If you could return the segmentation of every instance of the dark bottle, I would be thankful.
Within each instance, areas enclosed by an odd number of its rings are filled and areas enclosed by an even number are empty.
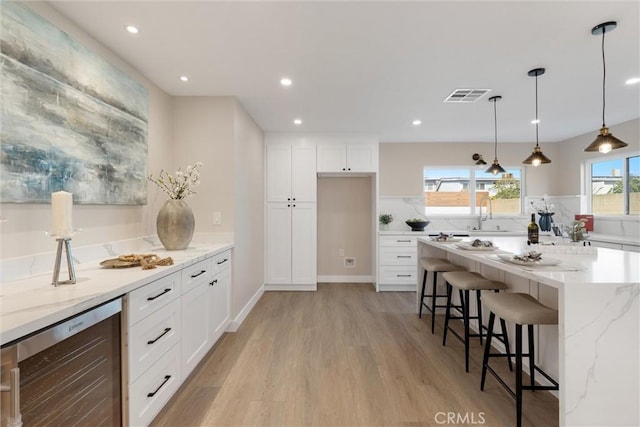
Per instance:
[[[531,221],[528,226],[527,228],[528,236],[528,240],[530,244],[538,244],[539,240],[539,228],[535,221],[535,213],[531,213]]]

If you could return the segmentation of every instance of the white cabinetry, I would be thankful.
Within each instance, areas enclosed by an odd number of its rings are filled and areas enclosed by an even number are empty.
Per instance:
[[[317,186],[316,165],[316,145],[301,138],[272,137],[267,139],[266,150],[267,155],[266,176],[267,207],[266,278],[267,289],[274,290],[282,289],[291,290],[315,290],[317,285],[316,260],[317,247],[316,190]]]
[[[317,173],[376,173],[378,169],[378,143],[355,143],[318,143],[317,150]]]
[[[379,239],[379,261],[378,290],[383,291],[415,291],[417,280],[417,238],[414,236],[399,235],[382,235]]]
[[[129,398],[128,414],[130,426],[145,426],[150,423],[224,332],[230,321],[231,251],[225,251],[191,265],[139,288],[126,295],[127,337],[126,341],[128,361],[127,385]]]

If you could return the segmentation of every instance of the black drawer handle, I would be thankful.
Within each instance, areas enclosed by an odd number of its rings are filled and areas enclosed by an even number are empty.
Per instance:
[[[410,258],[413,256],[409,255],[397,255],[397,258]]]
[[[220,261],[217,262],[217,265],[220,265],[228,261],[228,260],[226,257],[224,260]]]
[[[213,286],[218,283],[218,280],[216,279],[209,283],[210,286]]]
[[[164,378],[163,382],[160,384],[156,390],[152,392],[147,394],[147,397],[154,397],[159,391],[167,382],[171,377],[171,375],[166,375]]]
[[[201,270],[200,272],[194,275],[189,276],[192,278],[195,278],[207,272],[205,271],[207,270]]]
[[[411,240],[397,240],[398,243],[411,243]]]
[[[163,332],[156,338],[147,342],[148,345],[154,344],[156,342],[170,331],[171,331],[171,328],[165,328]]]
[[[412,275],[410,274],[398,274],[397,277],[412,277]]]
[[[164,291],[159,294],[152,297],[148,297],[147,299],[148,301],[152,301],[171,291],[173,289],[169,288],[165,288]]]

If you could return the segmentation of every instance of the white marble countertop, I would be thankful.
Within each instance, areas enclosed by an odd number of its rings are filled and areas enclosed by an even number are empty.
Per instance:
[[[557,288],[567,284],[581,284],[585,285],[600,284],[640,284],[640,253],[603,248],[597,248],[597,254],[549,254],[549,258],[560,259],[564,265],[575,267],[581,269],[577,271],[558,271],[554,268],[527,268],[497,259],[496,253],[521,253],[527,250],[526,238],[513,236],[492,236],[491,240],[500,251],[471,251],[459,248],[453,243],[439,243],[423,237],[418,238],[419,242],[447,251],[502,270],[529,279]]]
[[[139,267],[120,269],[109,269],[101,268],[98,261],[82,263],[76,266],[77,283],[72,285],[51,286],[51,273],[36,275],[28,278],[2,283],[0,287],[0,343],[3,345],[125,294],[141,286],[149,283],[208,257],[232,248],[232,243],[193,243],[186,250],[176,251],[169,251],[159,248],[154,248],[153,252],[161,257],[171,256],[175,263],[171,266],[162,266],[149,270],[143,270]]]
[[[640,239],[636,236],[637,237],[629,236],[623,236],[613,235],[594,233],[590,233],[588,239],[589,240],[594,241],[614,243],[631,245],[640,246]]]

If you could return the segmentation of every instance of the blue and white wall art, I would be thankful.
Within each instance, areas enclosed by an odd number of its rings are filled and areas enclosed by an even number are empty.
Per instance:
[[[63,190],[74,193],[74,202],[88,204],[145,204],[147,199],[147,157],[148,95],[145,87],[129,77],[62,31],[20,3],[2,0],[0,18],[0,71],[2,78],[0,120],[0,202],[49,203],[52,192]]]

